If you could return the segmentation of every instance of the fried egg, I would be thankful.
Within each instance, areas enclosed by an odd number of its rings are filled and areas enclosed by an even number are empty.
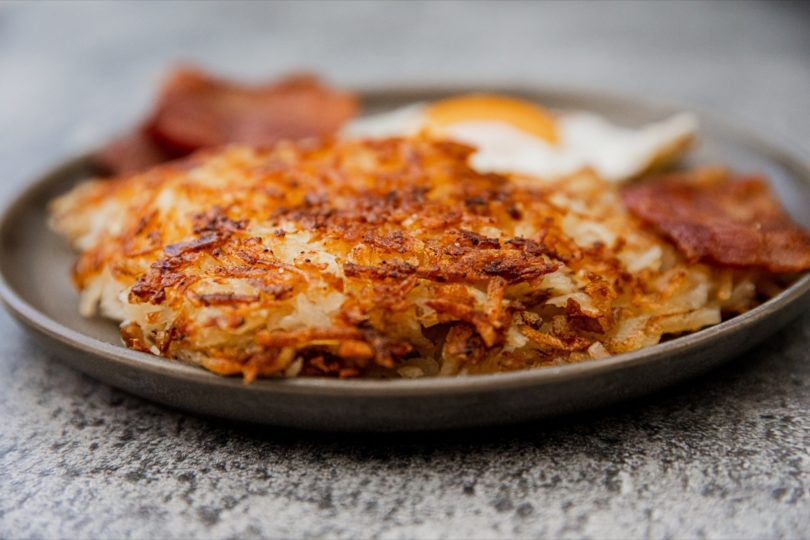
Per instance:
[[[621,127],[594,113],[579,111],[556,115],[528,101],[499,95],[473,94],[430,103],[417,103],[388,112],[356,119],[344,128],[343,135],[350,138],[381,138],[422,134],[454,140],[476,148],[469,164],[480,173],[492,172],[531,177],[536,180],[556,180],[589,168],[606,181],[622,182],[674,161],[692,142],[697,132],[698,124],[695,116],[688,113],[677,114],[661,121],[634,128]]]

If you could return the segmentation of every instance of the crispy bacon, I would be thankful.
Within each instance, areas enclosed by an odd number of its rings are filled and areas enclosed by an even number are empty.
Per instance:
[[[282,138],[298,139],[334,133],[347,120],[355,114],[356,102],[353,96],[327,88],[314,77],[301,75],[289,77],[278,82],[253,86],[241,85],[212,77],[196,69],[180,68],[165,83],[157,109],[147,127],[147,131],[164,146],[183,152],[231,143],[268,144]]]
[[[123,175],[135,173],[202,148],[215,147],[233,143],[260,145],[271,143],[283,138],[300,139],[333,134],[349,119],[355,115],[357,104],[354,95],[330,89],[313,76],[297,75],[288,77],[277,82],[248,86],[216,78],[198,69],[183,67],[174,71],[165,82],[153,112],[142,126],[102,148],[93,158],[97,166],[114,175]]]
[[[163,148],[148,135],[141,127],[132,132],[115,139],[106,145],[93,156],[94,164],[101,170],[118,175],[128,175],[136,173],[172,159],[175,156]]]
[[[796,272],[810,269],[810,234],[791,221],[782,209],[764,179],[758,176],[710,175],[698,173],[683,173],[652,180],[623,189],[623,199],[627,207],[640,218],[656,227],[658,231],[671,240],[689,260],[737,268],[757,268],[775,272]]]

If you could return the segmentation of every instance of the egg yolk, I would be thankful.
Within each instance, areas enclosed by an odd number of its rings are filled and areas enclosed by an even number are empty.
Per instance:
[[[443,128],[460,123],[478,121],[492,121],[505,123],[553,144],[558,140],[555,122],[553,115],[544,109],[530,102],[505,96],[483,94],[473,94],[464,96],[450,98],[435,102],[426,109],[426,128],[441,132]]]

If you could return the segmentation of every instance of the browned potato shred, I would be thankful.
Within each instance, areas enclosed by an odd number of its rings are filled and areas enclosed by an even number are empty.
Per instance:
[[[686,262],[676,250],[625,210],[617,187],[587,172],[537,188],[506,176],[477,173],[466,164],[471,148],[448,142],[415,138],[361,141],[280,142],[262,149],[239,146],[203,153],[132,177],[86,183],[52,203],[52,225],[82,251],[74,272],[85,316],[100,312],[122,322],[122,335],[128,347],[199,365],[222,375],[263,376],[409,377],[496,372],[594,359],[654,344],[666,335],[696,330],[754,306],[758,291],[773,285],[761,272],[715,268]]]

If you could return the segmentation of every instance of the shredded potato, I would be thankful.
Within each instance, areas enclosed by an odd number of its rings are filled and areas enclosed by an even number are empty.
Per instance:
[[[537,188],[501,175],[476,173],[467,163],[473,149],[449,142],[414,138],[365,141],[280,142],[263,149],[238,146],[203,153],[132,177],[91,181],[52,202],[52,225],[81,252],[73,277],[82,294],[82,315],[100,314],[119,321],[124,342],[131,348],[198,365],[222,375],[263,376],[412,377],[496,372],[596,359],[654,344],[665,336],[694,331],[755,305],[761,274],[687,262],[674,247],[625,210],[617,187],[586,171],[559,182]]]

